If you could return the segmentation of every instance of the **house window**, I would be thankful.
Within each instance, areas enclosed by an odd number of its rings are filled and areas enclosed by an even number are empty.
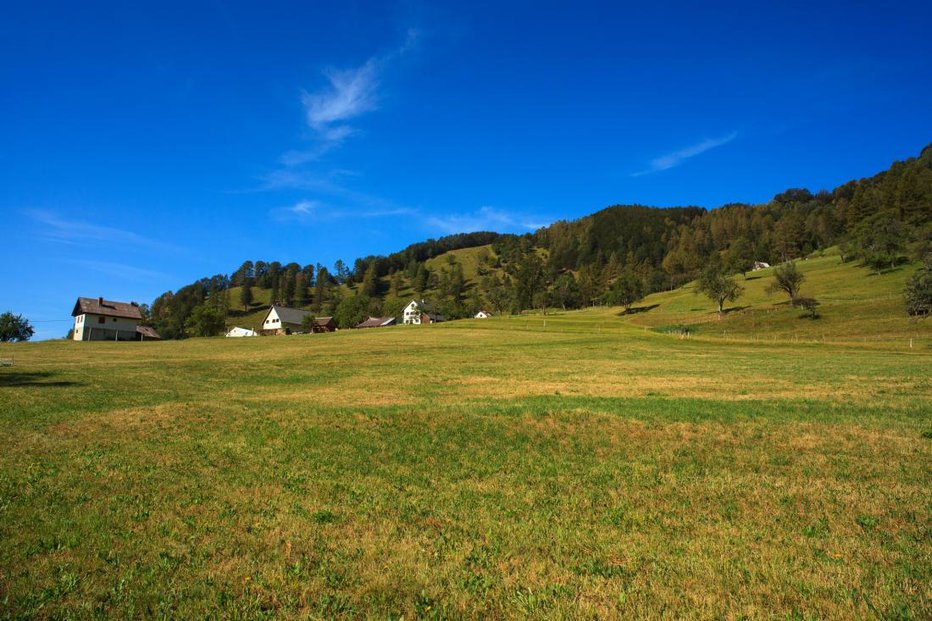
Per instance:
[[[98,323],[102,324],[105,323],[105,318],[103,317],[99,317],[98,319]]]

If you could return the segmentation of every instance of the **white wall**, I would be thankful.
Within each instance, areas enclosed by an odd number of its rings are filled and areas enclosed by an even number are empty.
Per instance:
[[[117,334],[121,340],[131,340],[136,338],[136,328],[139,322],[135,319],[110,317],[88,313],[75,317],[73,340],[116,340]]]
[[[422,313],[417,305],[416,301],[412,301],[403,311],[403,323],[406,324],[420,325],[421,321]]]
[[[268,314],[263,324],[263,329],[268,330],[275,330],[283,328],[278,315],[273,307]]]

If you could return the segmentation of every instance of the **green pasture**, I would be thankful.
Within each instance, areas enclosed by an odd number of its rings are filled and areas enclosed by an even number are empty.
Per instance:
[[[822,320],[807,320],[758,291],[765,279],[749,280],[744,309],[718,320],[707,300],[683,291],[652,296],[642,304],[657,307],[628,315],[609,309],[286,337],[135,343],[47,342],[0,346],[0,357],[16,359],[0,377],[0,618],[567,618],[928,619],[932,613],[932,352],[927,324],[896,320],[890,324],[841,313],[819,289],[824,258],[810,260],[804,293],[825,300]],[[868,325],[889,340],[844,338],[845,325]],[[693,337],[662,329],[700,316]],[[747,318],[758,310],[776,319],[766,332]],[[902,327],[915,330],[911,350],[899,336]],[[870,309],[887,303],[871,294]]]

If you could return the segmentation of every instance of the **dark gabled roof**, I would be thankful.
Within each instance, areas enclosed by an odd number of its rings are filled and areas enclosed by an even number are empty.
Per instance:
[[[416,303],[419,310],[423,312],[430,313],[436,313],[436,309],[427,301],[422,299],[420,300],[415,299],[411,301]]]
[[[315,317],[315,325],[323,327],[329,325],[327,324],[335,323],[333,317],[329,316],[325,316],[321,317]]]
[[[133,304],[129,303],[106,300],[102,298],[89,298],[79,297],[77,301],[71,316],[76,316],[88,313],[113,317],[117,317],[141,320],[142,316],[139,307]]]
[[[370,317],[366,320],[354,327],[357,329],[383,327],[394,324],[397,318],[393,317]]]
[[[151,327],[147,326],[136,326],[136,332],[146,339],[156,339],[161,340],[162,337]]]
[[[274,309],[276,312],[282,323],[301,325],[305,316],[312,314],[310,311],[285,307],[281,306],[273,305],[270,310]]]

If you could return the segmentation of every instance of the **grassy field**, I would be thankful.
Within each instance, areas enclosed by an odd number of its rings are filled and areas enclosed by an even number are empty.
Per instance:
[[[776,323],[779,339],[760,339],[740,316],[780,300],[759,298],[749,280],[746,309],[720,320],[708,315],[708,301],[685,292],[649,298],[652,310],[619,318],[618,309],[261,339],[202,339],[157,343],[42,343],[0,346],[0,358],[14,357],[17,365],[0,371],[0,618],[174,617],[443,618],[930,618],[932,614],[932,355],[927,324],[919,324],[913,349],[900,342],[792,338],[796,325],[842,322],[826,299],[822,321],[800,320],[794,309]],[[697,316],[717,326],[684,340],[655,329]],[[813,270],[808,295],[821,297]]]
[[[689,326],[692,334],[713,338],[740,339],[757,342],[772,341],[855,343],[893,348],[924,347],[932,346],[932,325],[927,321],[916,321],[906,316],[902,293],[906,282],[916,269],[916,264],[902,266],[879,275],[855,262],[842,264],[835,252],[796,262],[804,276],[800,295],[816,298],[820,302],[818,319],[803,318],[804,310],[790,306],[786,294],[769,294],[766,289],[773,281],[773,268],[748,273],[747,278],[735,277],[745,290],[735,302],[726,304],[726,315],[720,318],[713,302],[703,295],[696,295],[694,284],[673,291],[652,295],[637,306],[643,311],[630,319],[634,324],[653,328],[668,329],[678,326]]]

